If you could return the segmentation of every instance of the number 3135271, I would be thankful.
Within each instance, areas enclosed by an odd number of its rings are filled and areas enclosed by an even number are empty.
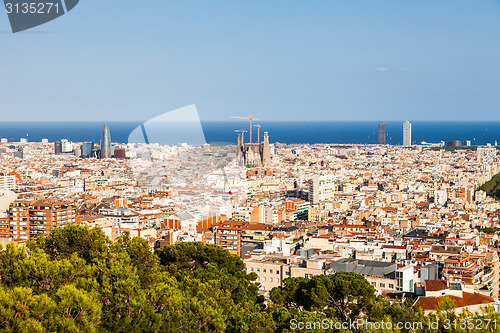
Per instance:
[[[51,2],[43,3],[29,3],[26,2],[22,3],[5,3],[7,14],[15,13],[13,14],[42,14],[59,13],[60,8],[59,3],[49,3]]]

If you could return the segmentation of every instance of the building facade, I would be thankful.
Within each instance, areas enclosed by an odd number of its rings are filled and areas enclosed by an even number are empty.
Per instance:
[[[242,165],[257,167],[265,167],[269,165],[271,157],[270,152],[270,148],[269,137],[268,132],[264,132],[264,139],[262,143],[244,143],[244,136],[240,134],[238,137],[238,141],[237,154],[238,159]]]
[[[16,177],[13,175],[6,175],[4,176],[0,176],[0,190],[15,190],[16,188]]]
[[[386,128],[385,122],[381,121],[378,125],[378,144],[384,145],[385,144]]]
[[[111,136],[109,128],[107,124],[106,123],[103,127],[102,131],[101,140],[101,159],[104,159],[111,158]]]
[[[403,125],[403,146],[411,146],[411,124],[409,121],[405,121],[405,122]]]
[[[337,186],[336,181],[335,175],[331,174],[326,174],[324,175],[313,175],[309,181],[309,202],[312,204],[317,204],[321,202],[333,200]]]
[[[47,236],[53,227],[61,227],[69,224],[76,223],[76,207],[71,204],[59,201],[46,199],[45,200],[29,199],[20,199],[11,204],[9,211],[9,237],[17,241],[24,241],[32,237],[43,235]]]

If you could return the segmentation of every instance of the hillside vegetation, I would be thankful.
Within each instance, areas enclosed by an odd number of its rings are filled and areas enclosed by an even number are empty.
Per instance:
[[[424,316],[422,309],[412,307],[413,299],[406,302],[390,302],[374,294],[375,290],[363,276],[353,273],[341,272],[331,275],[322,275],[311,278],[287,278],[283,287],[271,290],[269,301],[259,296],[255,273],[247,274],[244,263],[240,258],[217,246],[198,243],[181,243],[164,247],[153,253],[145,240],[124,235],[113,243],[100,230],[71,225],[54,229],[49,237],[40,237],[23,245],[10,244],[0,251],[0,332],[258,332],[290,332],[294,328],[292,320],[300,322],[318,322],[329,319],[333,323],[359,319],[390,322],[427,322],[453,318],[477,317],[466,313],[456,317],[452,310],[444,311],[435,316]],[[500,322],[500,315],[488,309],[487,316]],[[319,327],[307,332],[324,332]],[[453,309],[445,304],[442,310]],[[391,332],[409,332],[403,329]],[[477,329],[466,332],[481,332]]]
[[[496,174],[493,178],[481,186],[479,189],[484,191],[488,194],[487,195],[492,197],[498,200],[500,200],[500,174]]]

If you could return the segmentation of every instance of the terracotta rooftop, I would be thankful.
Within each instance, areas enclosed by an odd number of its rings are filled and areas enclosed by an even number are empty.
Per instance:
[[[451,295],[436,297],[419,297],[416,303],[420,306],[425,310],[436,310],[440,302],[443,297],[447,297],[452,300],[456,308],[460,308],[468,306],[490,303],[494,302],[493,298],[477,293],[473,293],[463,292],[463,298]]]
[[[441,280],[426,280],[425,283],[425,290],[428,291],[438,291],[442,290],[449,289],[445,281]]]

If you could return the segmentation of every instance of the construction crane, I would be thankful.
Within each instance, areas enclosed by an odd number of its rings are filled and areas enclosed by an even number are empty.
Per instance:
[[[240,117],[232,116],[229,118],[238,119],[245,119],[250,121],[250,129],[249,133],[250,137],[249,143],[252,143],[252,121],[255,120],[259,120],[258,118],[254,118],[251,114],[249,117]]]
[[[257,127],[258,131],[258,138],[257,143],[260,143],[260,129],[261,125],[259,124],[255,125],[252,126]]]
[[[235,130],[234,132],[235,132],[241,133],[243,144],[244,142],[244,133],[249,131],[243,130]]]

